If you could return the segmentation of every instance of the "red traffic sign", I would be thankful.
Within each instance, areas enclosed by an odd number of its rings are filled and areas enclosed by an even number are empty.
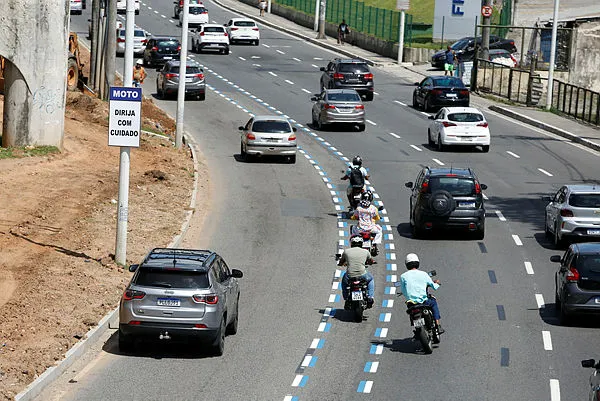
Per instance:
[[[481,10],[481,12],[482,16],[486,17],[490,17],[492,16],[492,12],[493,10],[491,6],[483,6]]]

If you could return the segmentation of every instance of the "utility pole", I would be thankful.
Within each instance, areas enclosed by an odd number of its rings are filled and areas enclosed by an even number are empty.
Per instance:
[[[403,61],[404,36],[405,32],[405,10],[401,9],[399,25],[399,40],[398,55],[397,60],[399,65],[401,65]]]
[[[479,58],[483,58],[484,60],[488,60],[489,56],[490,31],[491,16],[486,16],[484,15],[482,19],[483,28],[482,31],[482,44]],[[483,6],[492,7],[492,0],[483,0]]]
[[[554,0],[554,5],[553,20],[551,41],[550,58],[549,72],[548,77],[547,98],[545,106],[546,110],[550,110],[552,104],[553,94],[553,78],[555,66],[556,53],[557,37],[558,20],[559,4],[559,0]]]
[[[114,86],[116,66],[116,23],[117,15],[116,4],[117,0],[107,0],[106,6],[107,26],[105,49],[105,67],[104,71],[106,76],[105,87],[104,100],[107,100],[110,87]]]
[[[317,37],[317,39],[326,39],[325,31],[325,27],[326,5],[326,0],[316,0],[320,2],[319,17],[319,31]]]
[[[91,25],[91,35],[90,40],[91,40],[90,63],[90,80],[89,78],[90,86],[96,91],[95,82],[96,66],[96,62],[98,51],[98,32],[99,20],[100,4],[100,0],[92,0]]]
[[[320,1],[318,0],[316,1],[315,2],[315,13],[314,26],[313,30],[316,32],[318,32],[319,28],[319,24],[320,12],[319,13],[320,7]]]
[[[183,12],[180,16],[182,19],[182,28],[181,44],[180,61],[177,104],[176,125],[176,129],[175,148],[180,149],[182,145],[183,132],[184,128],[184,114],[185,92],[187,65],[188,20],[189,14],[189,0],[184,0]]]

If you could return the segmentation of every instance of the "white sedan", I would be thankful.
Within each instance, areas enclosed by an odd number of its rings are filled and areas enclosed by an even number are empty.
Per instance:
[[[481,146],[483,152],[488,152],[490,145],[490,133],[487,121],[484,116],[478,109],[470,107],[444,107],[434,116],[429,116],[429,119],[434,120],[430,124],[428,131],[428,144],[432,147],[437,145],[437,150],[442,151],[449,145],[472,146]]]
[[[233,44],[236,42],[248,42],[258,46],[260,39],[260,34],[258,26],[253,20],[246,18],[232,18],[225,26],[230,39],[230,43]]]

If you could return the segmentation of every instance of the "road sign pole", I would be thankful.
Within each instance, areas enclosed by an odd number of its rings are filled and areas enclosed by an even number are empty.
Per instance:
[[[182,18],[182,32],[181,41],[180,64],[179,71],[178,94],[177,103],[175,148],[179,149],[181,148],[183,139],[184,121],[185,86],[186,82],[187,64],[187,46],[189,31],[188,33],[189,0],[184,0],[183,9],[183,13],[180,13],[180,18]]]
[[[552,105],[553,93],[553,78],[555,67],[556,50],[557,36],[558,18],[559,6],[559,0],[554,0],[554,6],[553,19],[552,32],[551,43],[549,67],[548,82],[547,93],[546,105],[545,106],[546,110],[550,110]]]
[[[403,61],[404,35],[405,33],[405,11],[406,10],[402,9],[400,14],[399,29],[399,37],[398,56],[397,58],[399,66]]]

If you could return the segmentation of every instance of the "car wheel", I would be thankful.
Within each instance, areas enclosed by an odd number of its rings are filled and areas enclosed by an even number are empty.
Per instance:
[[[139,10],[135,10],[135,15],[139,15],[140,11]]]
[[[239,314],[239,294],[238,297],[236,304],[235,316],[234,318],[227,327],[226,332],[227,335],[234,335],[236,334],[238,330]]]
[[[157,83],[157,97],[161,99],[164,99],[164,93],[161,88],[160,88]]]
[[[559,231],[557,226],[555,226],[554,229],[553,244],[556,250],[557,249],[561,249],[563,246],[563,241],[559,236]]]
[[[564,306],[560,300],[559,299],[557,310],[559,323],[562,325],[568,325],[571,321],[571,317],[566,311]]]
[[[410,225],[411,229],[411,232],[413,239],[419,239],[424,237],[424,232],[416,223]]]
[[[438,150],[438,151],[443,152],[445,149],[445,147],[443,143],[442,142],[441,138],[441,134],[439,134],[437,139],[438,143],[437,142]]]
[[[456,203],[451,193],[447,191],[443,190],[436,190],[431,196],[428,202],[429,209],[434,215],[439,216],[448,216],[454,211],[456,207]]]
[[[428,130],[428,134],[427,132],[428,138],[428,144],[431,148],[432,147],[436,144],[435,143],[432,139],[431,136],[431,132],[429,128]]]
[[[424,105],[424,107],[423,108],[425,112],[428,112],[431,108],[430,100],[429,97],[425,100]]]
[[[365,131],[366,126],[364,125],[366,124],[358,124],[358,131],[361,132]]]
[[[477,240],[483,240],[485,236],[485,228],[483,224],[481,227],[476,230],[474,234],[474,238]]]
[[[373,93],[367,93],[365,96],[365,100],[368,101],[373,101],[374,95]]]
[[[555,311],[558,316],[558,314],[561,308],[561,304],[560,300],[558,296],[558,290],[555,285]]]
[[[124,334],[119,329],[118,344],[119,351],[124,353],[131,352],[134,348],[134,341],[132,337]]]
[[[544,230],[546,238],[550,238],[552,233],[549,228],[547,224],[547,216],[545,216],[544,226]]]
[[[413,99],[412,104],[413,108],[418,110],[420,107],[418,103],[417,98],[415,93],[413,93]]]
[[[291,164],[295,164],[296,162],[296,155],[293,155],[288,157],[288,162]]]
[[[205,99],[205,93],[202,93],[198,95],[198,99],[201,101],[204,101]]]
[[[229,48],[225,48],[227,49],[224,49],[223,54],[225,55],[229,55],[230,51],[229,52]]]
[[[212,347],[213,354],[216,356],[222,356],[224,352],[225,341],[226,331],[226,326],[225,322],[226,320],[226,316],[223,316],[221,322],[220,328],[218,332]]]
[[[482,150],[484,153],[488,153],[489,151],[490,145],[484,145],[482,146]]]
[[[316,121],[316,129],[320,131],[323,130],[323,122],[322,124],[321,120],[319,116]]]
[[[255,40],[254,43],[255,46],[259,46],[259,40]]]

